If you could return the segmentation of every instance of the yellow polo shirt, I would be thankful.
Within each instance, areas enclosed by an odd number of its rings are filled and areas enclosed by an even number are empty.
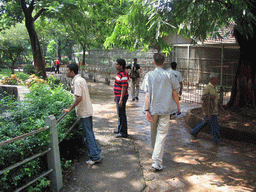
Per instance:
[[[83,118],[89,117],[93,115],[93,109],[92,104],[90,99],[88,87],[85,79],[80,76],[82,75],[78,74],[73,78],[72,82],[73,84],[73,92],[75,96],[75,100],[77,96],[82,96],[82,98],[81,102],[77,105],[75,109],[76,109],[76,113],[78,117]]]

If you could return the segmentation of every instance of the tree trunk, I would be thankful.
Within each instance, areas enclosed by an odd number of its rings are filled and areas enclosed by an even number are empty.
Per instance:
[[[60,60],[61,63],[61,51],[62,49],[61,44],[61,40],[58,40],[58,57]]]
[[[249,37],[246,38],[240,33],[235,29],[235,36],[238,43],[240,47],[240,57],[235,79],[232,88],[231,94],[231,98],[227,105],[225,105],[229,108],[238,109],[244,107],[251,107],[255,108],[256,98],[256,65],[254,56],[255,52],[256,37],[253,33],[253,36],[248,38]],[[254,24],[253,29],[254,27],[254,32],[256,31],[256,27]]]
[[[46,77],[45,62],[42,55],[41,51],[40,44],[37,34],[35,30],[34,24],[34,20],[32,16],[32,12],[29,10],[33,8],[31,7],[28,8],[25,1],[23,0],[21,0],[22,9],[24,13],[25,17],[25,23],[27,30],[29,34],[33,54],[35,71],[36,71],[36,75],[43,77],[45,79]],[[32,4],[31,6],[33,6]]]
[[[83,56],[82,65],[85,65],[85,58],[86,46],[81,47],[83,48]]]

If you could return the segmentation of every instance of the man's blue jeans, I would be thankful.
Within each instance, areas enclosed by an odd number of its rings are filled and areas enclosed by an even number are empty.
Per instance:
[[[128,136],[127,129],[127,124],[126,107],[126,103],[128,99],[128,97],[124,97],[123,99],[123,103],[121,107],[119,107],[119,103],[120,99],[116,99],[116,103],[118,116],[118,132],[123,136]]]
[[[199,122],[195,128],[193,128],[191,132],[195,135],[197,135],[203,128],[207,123],[210,126],[211,130],[211,134],[214,138],[214,141],[218,142],[222,141],[220,140],[220,136],[219,125],[217,115],[211,115],[213,116],[209,119],[205,119],[207,118],[205,116],[204,120]]]
[[[92,116],[85,118],[81,118],[82,127],[83,131],[84,141],[88,150],[90,157],[93,161],[98,160],[102,157],[100,156],[101,150],[98,145],[96,141],[95,136],[93,131],[93,127]]]

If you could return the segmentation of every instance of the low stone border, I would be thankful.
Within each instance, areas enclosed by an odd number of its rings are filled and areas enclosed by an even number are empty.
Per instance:
[[[220,131],[221,137],[226,139],[245,142],[252,143],[256,144],[256,133],[250,132],[241,131],[229,128],[230,127],[221,126],[220,124]],[[194,109],[192,109],[188,111],[187,112],[185,119],[186,124],[192,129],[193,128],[202,120],[200,117],[192,113],[192,110]],[[210,128],[207,124],[202,131],[202,132],[209,133],[209,135],[211,130]]]

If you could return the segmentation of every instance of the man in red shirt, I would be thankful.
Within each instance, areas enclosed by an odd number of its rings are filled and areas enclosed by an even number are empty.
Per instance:
[[[128,99],[128,82],[129,78],[128,74],[125,70],[126,63],[124,59],[117,59],[115,64],[116,68],[118,71],[115,81],[114,88],[114,92],[117,109],[118,115],[118,127],[117,131],[114,131],[114,133],[117,133],[117,138],[121,138],[122,137],[126,138],[128,137],[127,128],[126,106],[126,103]]]
[[[58,75],[60,72],[59,71],[60,63],[61,65],[60,60],[59,58],[56,62],[56,66],[57,68],[55,72],[56,74],[58,71]]]

